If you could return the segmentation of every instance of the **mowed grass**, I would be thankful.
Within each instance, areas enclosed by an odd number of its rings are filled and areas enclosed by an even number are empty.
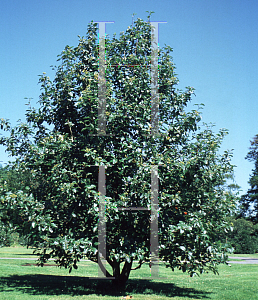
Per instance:
[[[35,255],[33,255],[33,249],[29,248],[28,250],[26,247],[18,246],[14,246],[16,247],[4,247],[0,248],[0,257],[7,257],[12,258],[10,257],[19,258],[31,258],[35,257],[37,260],[37,256]]]
[[[238,257],[253,258],[258,259],[258,253],[254,253],[256,254],[231,254],[228,256],[233,257]]]
[[[36,262],[32,260],[14,260],[0,259],[0,299],[29,300],[33,299],[37,300],[54,299],[87,299],[91,300],[96,299],[120,299],[126,295],[131,295],[135,299],[149,300],[164,299],[171,299],[175,300],[184,299],[217,299],[222,300],[227,299],[238,300],[248,299],[253,300],[258,299],[258,265],[248,265],[232,264],[231,267],[224,265],[219,266],[220,275],[215,275],[212,273],[204,274],[199,277],[190,278],[189,275],[178,270],[173,272],[160,263],[159,271],[159,275],[166,278],[155,280],[141,278],[150,278],[150,269],[146,264],[142,268],[132,272],[126,288],[125,292],[117,292],[112,289],[110,280],[105,280],[89,279],[88,277],[98,277],[98,266],[92,262],[86,261],[80,262],[78,270],[73,270],[70,275],[66,269],[61,269],[54,266],[49,266],[39,267],[32,265]],[[28,249],[21,247],[13,247],[9,248],[0,248],[0,257],[36,258],[32,253],[33,249]],[[256,258],[258,254],[247,256],[249,257]],[[53,265],[54,261],[49,261],[49,265]]]

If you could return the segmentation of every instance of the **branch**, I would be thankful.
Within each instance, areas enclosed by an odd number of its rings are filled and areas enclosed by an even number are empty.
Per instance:
[[[126,276],[128,279],[131,270],[132,270],[131,268],[133,261],[132,259],[130,263],[129,264],[126,260],[121,274],[121,276]]]
[[[131,269],[132,270],[136,270],[140,268],[145,262],[145,261],[140,260],[139,263],[140,264],[136,267]]]

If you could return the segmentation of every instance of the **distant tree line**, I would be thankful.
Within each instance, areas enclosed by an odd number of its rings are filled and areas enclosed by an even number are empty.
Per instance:
[[[239,216],[240,215],[237,215],[230,217],[229,220],[232,224],[233,230],[232,232],[225,233],[221,233],[221,241],[224,242],[228,242],[234,249],[234,253],[237,254],[250,254],[257,253],[258,251],[258,224],[255,224],[251,221]]]
[[[7,195],[13,196],[15,192],[20,191],[25,191],[27,186],[31,185],[31,178],[29,174],[20,173],[14,170],[9,167],[3,167],[0,163],[0,247],[9,246],[16,244],[27,245],[26,235],[24,230],[25,226],[23,228],[19,228],[15,224],[17,225],[23,223],[23,219],[18,210],[11,209],[7,205],[5,200]]]

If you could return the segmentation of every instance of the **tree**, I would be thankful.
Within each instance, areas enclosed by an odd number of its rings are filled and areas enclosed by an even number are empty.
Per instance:
[[[69,269],[76,268],[79,260],[85,257],[99,264],[105,273],[104,266],[99,259],[98,242],[98,227],[101,222],[99,200],[103,195],[98,189],[99,165],[105,165],[106,179],[105,215],[106,221],[106,259],[114,274],[106,273],[107,277],[114,276],[113,285],[124,286],[132,270],[150,262],[150,225],[157,221],[157,214],[150,220],[151,215],[149,210],[122,210],[127,207],[156,209],[151,206],[153,165],[158,166],[159,185],[158,190],[159,198],[158,219],[159,257],[172,270],[178,268],[189,272],[191,276],[210,270],[217,274],[217,264],[226,262],[227,245],[218,245],[216,232],[220,230],[231,230],[226,218],[235,207],[235,199],[227,188],[227,178],[234,170],[230,163],[231,153],[226,150],[222,156],[217,153],[227,131],[223,129],[214,134],[210,125],[200,126],[200,112],[196,109],[189,112],[185,111],[195,89],[187,87],[185,92],[176,89],[177,81],[171,55],[172,47],[166,46],[159,50],[159,135],[152,134],[150,84],[151,46],[151,24],[139,19],[121,35],[118,39],[114,33],[113,38],[106,37],[106,93],[106,107],[107,135],[98,135],[98,70],[98,54],[97,24],[90,22],[85,39],[80,37],[78,47],[66,46],[59,58],[60,63],[53,81],[44,74],[40,76],[42,91],[39,102],[40,109],[29,108],[26,114],[26,122],[12,128],[7,120],[2,120],[3,129],[10,133],[10,137],[2,137],[0,141],[12,155],[17,157],[15,164],[16,169],[30,172],[33,183],[27,193],[18,192],[14,198],[6,192],[4,199],[11,209],[18,208],[29,227],[27,235],[38,249],[39,261],[41,265],[51,257],[55,257],[58,265]]]
[[[235,248],[234,253],[247,254],[252,254],[257,252],[258,250],[258,238],[256,229],[257,231],[257,226],[254,226],[252,222],[247,220],[243,218],[241,218],[233,220],[233,231],[228,234],[228,240],[230,244]]]
[[[227,218],[228,222],[232,225],[233,230],[226,233],[222,231],[219,234],[219,238],[221,242],[227,243],[234,248],[234,253],[239,254],[252,254],[258,252],[258,224],[254,225],[252,222],[242,218],[239,214],[235,214]]]
[[[254,224],[258,224],[258,135],[256,135],[251,142],[251,145],[250,150],[247,155],[246,158],[248,160],[255,163],[255,167],[252,171],[252,175],[250,177],[249,182],[250,188],[245,195],[242,196],[240,201],[241,207],[241,215],[246,218],[250,219]]]
[[[20,242],[24,243],[23,236],[22,238],[24,229],[22,225],[23,221],[18,209],[11,209],[8,203],[4,200],[4,196],[8,194],[10,196],[15,198],[16,194],[13,194],[20,190],[26,192],[26,186],[29,186],[31,183],[30,174],[22,172],[17,172],[14,168],[10,168],[10,166],[2,167],[0,164],[0,195],[1,199],[0,204],[0,246],[11,246],[15,242]],[[19,224],[19,226],[14,226],[14,224]],[[19,236],[16,235],[19,234]]]

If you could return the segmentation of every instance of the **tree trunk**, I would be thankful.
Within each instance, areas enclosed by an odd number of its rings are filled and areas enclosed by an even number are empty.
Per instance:
[[[116,278],[112,280],[112,284],[115,289],[118,290],[123,290],[125,287],[127,280],[128,280],[132,265],[132,260],[129,264],[127,261],[125,263],[122,271],[120,275],[120,265],[119,263],[115,263],[113,267],[113,277],[115,277]]]

